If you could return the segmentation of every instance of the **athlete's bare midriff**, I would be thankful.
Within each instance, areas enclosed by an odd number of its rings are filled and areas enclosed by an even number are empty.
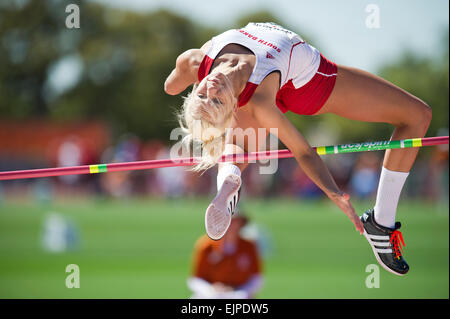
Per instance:
[[[231,64],[231,66],[235,66],[239,64],[246,65],[249,70],[253,70],[256,62],[256,58],[253,52],[247,48],[243,46],[236,44],[228,44],[220,51],[213,64],[212,69],[219,64],[223,62],[227,62]],[[278,84],[281,80],[281,76],[279,70],[273,71],[266,76],[268,76],[275,73],[278,78]],[[278,89],[281,87],[278,85]]]
[[[241,92],[253,72],[256,62],[256,57],[252,51],[242,45],[231,43],[225,46],[216,56],[210,70],[211,74],[216,67],[222,73],[224,68],[226,69],[233,70],[228,75],[234,78],[237,82],[242,84],[237,92]],[[203,53],[202,60],[208,50],[210,45],[210,40],[202,46],[201,50]]]
[[[236,44],[228,44],[221,50],[214,60],[211,70],[212,70],[216,67],[222,63],[225,63],[232,67],[241,66],[245,65],[247,69],[253,70],[256,62],[256,58],[252,51],[240,45]]]

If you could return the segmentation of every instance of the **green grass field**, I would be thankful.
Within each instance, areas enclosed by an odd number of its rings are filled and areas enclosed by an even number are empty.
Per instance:
[[[94,199],[65,200],[45,205],[39,205],[30,201],[21,202],[13,201],[0,202],[0,298],[187,298],[190,294],[185,282],[189,275],[192,249],[195,240],[204,233],[204,210],[208,203],[208,199],[157,200],[153,199],[102,200]],[[404,202],[399,206],[398,218],[403,224],[402,229],[406,245],[405,256],[411,268],[406,277],[397,277],[380,268],[380,288],[367,289],[365,267],[377,263],[366,240],[356,232],[350,222],[329,201],[309,202],[299,200],[280,199],[276,200],[246,200],[245,209],[252,220],[270,235],[272,248],[264,261],[265,288],[256,297],[263,298],[449,298],[449,210],[446,204],[437,205],[423,202]],[[80,230],[81,244],[77,251],[59,254],[47,253],[41,247],[41,235],[44,218],[50,212],[57,212],[71,219]],[[80,268],[81,288],[68,290],[65,285],[66,274],[65,269],[68,264],[77,264]],[[356,202],[355,207],[360,213],[369,207],[368,203]]]

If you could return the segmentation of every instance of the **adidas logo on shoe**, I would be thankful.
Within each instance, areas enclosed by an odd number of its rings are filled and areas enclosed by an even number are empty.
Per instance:
[[[374,210],[372,209],[365,212],[361,217],[365,230],[364,235],[371,246],[377,261],[383,268],[392,273],[400,276],[404,275],[409,271],[409,267],[402,255],[403,254],[402,245],[405,246],[401,232],[398,230],[401,226],[400,222],[396,222],[394,230],[377,224],[374,218]]]

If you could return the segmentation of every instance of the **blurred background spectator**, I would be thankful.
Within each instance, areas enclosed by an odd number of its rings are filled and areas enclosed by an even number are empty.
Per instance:
[[[376,192],[378,185],[378,181],[380,172],[381,162],[382,158],[375,153],[367,152],[359,155],[356,162],[351,175],[350,180],[350,187],[351,193],[360,198],[364,198],[368,197]]]
[[[45,218],[43,223],[42,234],[42,246],[45,251],[53,253],[60,253],[77,249],[79,246],[80,242],[78,229],[75,224],[64,216],[57,213],[53,212],[48,214]]]
[[[192,298],[211,299],[253,298],[256,293],[262,288],[263,277],[262,276],[262,261],[259,253],[257,244],[242,237],[241,232],[242,228],[248,223],[248,218],[240,212],[232,218],[231,225],[223,238],[217,241],[213,241],[204,235],[196,242],[193,254],[193,263],[192,276],[188,280],[188,286],[193,293]]]

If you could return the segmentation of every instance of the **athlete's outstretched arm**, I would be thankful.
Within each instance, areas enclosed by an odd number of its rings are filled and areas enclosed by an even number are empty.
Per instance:
[[[226,143],[223,155],[241,154],[247,152],[253,152],[267,150],[266,140],[268,133],[260,130],[258,130],[259,125],[248,109],[244,107],[245,108],[238,108],[235,112],[230,128],[227,132],[225,143]],[[248,163],[232,163],[240,168],[241,173],[248,165]],[[223,164],[219,163],[219,169]]]
[[[201,60],[204,54],[201,49],[190,49],[179,55],[176,61],[176,67],[170,74],[166,80],[164,85],[164,89],[167,94],[172,95],[176,95],[182,92],[189,86],[197,82],[198,78],[197,77],[198,68],[201,62]]]
[[[278,137],[293,153],[297,161],[304,171],[316,184],[349,218],[361,234],[364,232],[363,226],[352,205],[348,194],[346,194],[339,189],[328,169],[318,154],[312,148],[302,135],[277,107],[273,101],[275,101],[275,96],[270,96],[277,93],[271,91],[274,86],[270,84],[271,78],[266,78],[263,82],[259,92],[256,92],[248,106],[252,109],[255,119],[267,130],[275,127],[278,131]],[[267,79],[268,89],[264,90],[264,83]]]

